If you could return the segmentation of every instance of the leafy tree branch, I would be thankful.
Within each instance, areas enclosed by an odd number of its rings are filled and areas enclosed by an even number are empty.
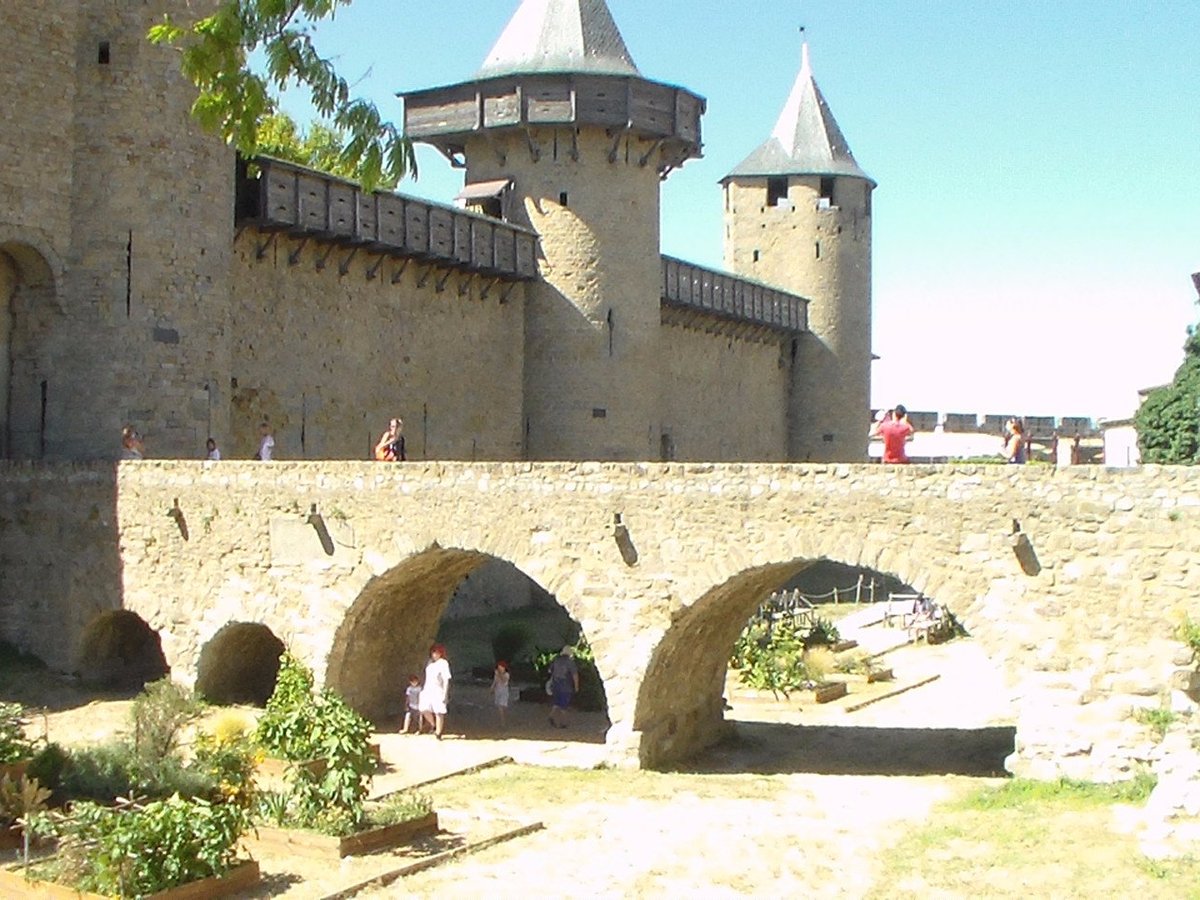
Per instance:
[[[332,19],[340,7],[349,5],[353,0],[220,0],[215,12],[187,24],[169,16],[147,33],[150,42],[179,48],[182,73],[200,90],[191,111],[201,126],[217,134],[248,157],[267,150],[264,144],[264,121],[277,111],[277,94],[292,84],[306,90],[317,113],[330,123],[321,138],[335,137],[338,145],[336,173],[359,180],[366,189],[394,186],[405,174],[417,171],[412,146],[393,124],[385,120],[372,102],[353,96],[346,80],[339,74],[333,62],[318,54],[311,31],[320,20]],[[253,72],[247,62],[252,54],[261,50],[265,62],[263,73]]]

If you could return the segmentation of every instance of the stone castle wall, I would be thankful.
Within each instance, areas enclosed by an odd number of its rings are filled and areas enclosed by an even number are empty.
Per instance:
[[[275,431],[279,459],[366,458],[391,416],[403,417],[409,459],[519,459],[522,455],[522,349],[524,341],[524,285],[496,284],[480,276],[432,270],[420,261],[381,260],[379,256],[279,237],[248,229],[241,234],[234,249],[233,318],[237,323],[232,352],[232,425],[223,447],[225,457],[249,459],[257,449],[259,422],[268,418]]]
[[[739,460],[780,461],[787,459],[787,402],[790,365],[786,362],[787,348],[771,341],[761,343],[670,326],[662,329],[662,388],[665,399],[662,430],[666,438],[669,459],[729,461]]]
[[[951,608],[1007,678],[1018,720],[1017,772],[1116,778],[1149,752],[1149,736],[1132,711],[1162,703],[1187,655],[1173,632],[1183,614],[1199,619],[1200,568],[1187,548],[1200,539],[1200,472],[1183,469],[925,467],[668,464],[142,463],[71,467],[6,465],[0,473],[0,558],[5,604],[2,635],[60,667],[71,667],[87,623],[118,602],[154,627],[177,677],[191,679],[206,645],[232,623],[262,623],[307,659],[324,679],[369,713],[384,714],[394,705],[396,680],[419,663],[458,584],[490,558],[508,561],[556,597],[594,646],[614,721],[608,740],[615,759],[655,764],[693,751],[719,736],[726,657],[741,627],[765,595],[786,583],[810,559],[830,559],[891,574]]]

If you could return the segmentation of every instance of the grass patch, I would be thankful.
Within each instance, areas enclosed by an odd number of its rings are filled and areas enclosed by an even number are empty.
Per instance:
[[[1130,781],[1116,784],[1100,784],[1072,781],[1040,782],[1018,779],[980,789],[935,809],[927,824],[907,833],[881,855],[877,888],[869,896],[878,898],[956,896],[1089,898],[1103,896],[1136,896],[1143,900],[1166,898],[1200,898],[1200,859],[1150,861],[1140,853],[1135,836],[1117,832],[1113,827],[1113,804],[1144,802],[1155,781],[1145,773]]]
[[[1068,809],[1081,809],[1116,803],[1141,803],[1148,797],[1157,781],[1151,773],[1142,771],[1129,781],[1106,784],[1062,779],[1050,782],[1025,779],[1013,779],[995,787],[984,788],[954,804],[958,809],[987,811],[992,810],[1036,808],[1046,804],[1053,804]]]

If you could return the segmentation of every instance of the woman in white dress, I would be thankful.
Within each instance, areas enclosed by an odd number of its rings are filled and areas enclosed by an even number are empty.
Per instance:
[[[445,657],[446,653],[444,645],[434,644],[430,651],[430,660],[426,667],[424,683],[420,695],[420,710],[423,722],[431,727],[436,738],[440,741],[443,733],[451,675],[449,663]]]

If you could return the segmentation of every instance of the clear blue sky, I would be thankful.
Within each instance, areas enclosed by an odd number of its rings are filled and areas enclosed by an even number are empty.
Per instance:
[[[816,77],[861,166],[879,182],[874,205],[874,404],[921,409],[1117,417],[1133,411],[1137,388],[1168,381],[1181,359],[1186,326],[1197,320],[1196,294],[1188,276],[1200,268],[1200,6],[1196,0],[1011,0],[1007,2],[844,0],[609,0],[609,7],[643,76],[684,86],[709,100],[704,123],[705,157],[673,173],[663,188],[663,252],[716,268],[721,266],[721,194],[717,181],[769,135],[799,67],[800,25],[805,25]],[[357,0],[317,33],[320,49],[388,115],[401,116],[395,92],[470,79],[518,5],[517,0]],[[435,152],[420,152],[420,178],[399,190],[449,202],[463,181]],[[305,108],[289,98],[288,110],[305,121]]]

